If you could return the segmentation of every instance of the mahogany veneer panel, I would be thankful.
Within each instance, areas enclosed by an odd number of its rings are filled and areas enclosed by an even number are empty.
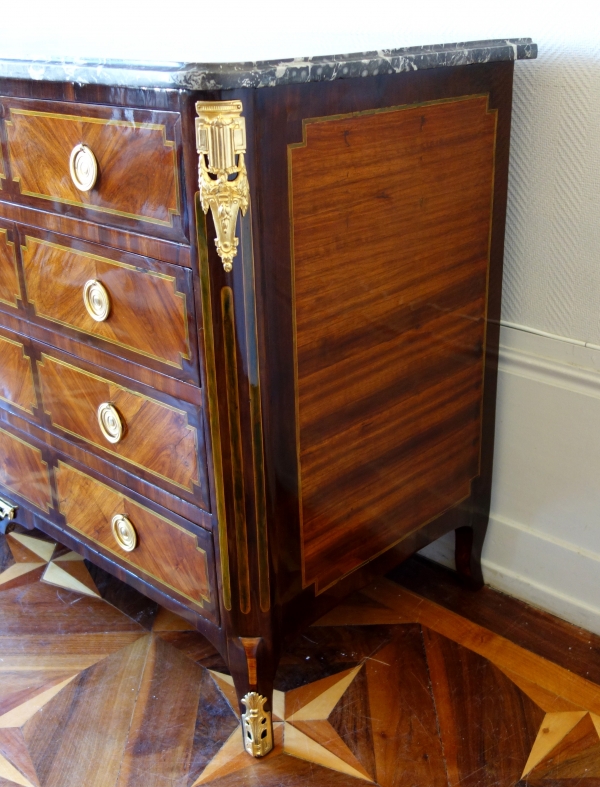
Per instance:
[[[290,214],[293,230],[299,450],[302,505],[304,582],[322,589],[467,497],[479,464],[487,283],[495,145],[496,113],[488,110],[487,97],[475,97],[304,122],[304,143],[289,146]]]
[[[22,241],[21,251],[28,301],[33,307],[36,315],[57,324],[70,327],[79,332],[103,339],[119,348],[124,348],[182,370],[184,361],[191,358],[187,313],[194,310],[190,295],[180,291],[176,275],[184,276],[186,293],[192,293],[191,275],[165,265],[153,264],[154,270],[142,267],[146,261],[112,253],[110,257],[82,249],[72,247],[70,239],[58,236],[43,239],[26,234]],[[100,323],[88,314],[83,301],[83,286],[90,280],[98,280],[107,290],[111,304],[108,318]]]
[[[48,466],[47,462],[43,458],[40,450],[0,428],[0,484],[10,491],[18,495],[46,513],[52,506],[52,494]]]
[[[112,382],[43,353],[38,368],[44,410],[50,417],[53,425],[67,434],[73,435],[138,467],[147,470],[161,480],[167,481],[184,490],[192,492],[201,485],[198,451],[199,447],[197,429],[189,424],[187,413]],[[123,438],[116,444],[109,443],[102,434],[97,417],[97,410],[101,403],[112,403],[119,413],[124,427]]]
[[[26,353],[25,346],[21,343],[0,334],[0,399],[32,414],[33,408],[37,407],[37,399],[35,391],[31,359]]]
[[[21,298],[20,287],[18,277],[15,247],[14,243],[9,240],[7,229],[0,228],[0,302],[8,306],[17,308],[18,304],[17,301]]]
[[[85,536],[126,563],[131,565],[192,601],[202,606],[204,601],[210,602],[212,595],[209,585],[207,555],[211,539],[208,533],[202,538],[201,547],[196,535],[156,514],[122,494],[63,463],[59,463],[56,473],[59,507],[69,527]],[[138,534],[138,546],[131,552],[125,552],[118,547],[111,531],[111,519],[119,513],[130,519]]]
[[[96,214],[97,220],[117,224],[122,219],[145,224],[146,230],[173,227],[180,224],[181,200],[175,131],[180,122],[177,114],[85,105],[5,99],[9,165],[13,181],[18,185],[18,196],[34,204],[42,201],[85,209]],[[69,169],[70,152],[79,144],[84,144],[92,150],[98,163],[99,176],[96,186],[88,192],[79,191],[71,180]]]

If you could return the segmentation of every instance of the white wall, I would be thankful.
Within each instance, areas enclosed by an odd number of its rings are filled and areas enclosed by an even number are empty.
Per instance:
[[[600,349],[556,337],[550,337],[503,326],[501,333],[501,342],[494,479],[490,524],[483,554],[484,577],[489,584],[600,634],[600,409]],[[453,537],[449,536],[429,546],[422,553],[447,565],[453,565]]]
[[[246,60],[324,54],[475,39],[530,36],[540,45],[539,60],[516,64],[503,318],[508,327],[503,330],[492,521],[484,553],[486,579],[492,584],[600,633],[600,490],[600,179],[600,3],[581,0],[497,0],[487,3],[480,0],[446,0],[325,3],[321,0],[285,4],[243,0],[215,3],[199,0],[104,0],[101,4],[75,0],[4,0],[0,57],[48,56],[121,57],[130,59],[192,61]],[[428,551],[443,561],[448,542],[433,545]],[[542,337],[540,330],[560,338]]]

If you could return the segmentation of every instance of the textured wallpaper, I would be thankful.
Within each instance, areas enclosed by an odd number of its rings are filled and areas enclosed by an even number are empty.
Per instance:
[[[515,75],[503,304],[503,320],[600,345],[600,37],[597,44],[579,44],[543,37],[539,39],[539,57],[537,61],[516,64]]]

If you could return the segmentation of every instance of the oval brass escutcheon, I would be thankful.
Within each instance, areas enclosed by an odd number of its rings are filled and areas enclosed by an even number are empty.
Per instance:
[[[125,516],[120,514],[113,517],[111,523],[111,527],[113,535],[118,545],[125,551],[133,551],[137,545],[137,533],[131,521]]]
[[[92,189],[96,183],[98,172],[98,168],[96,159],[91,149],[85,145],[81,144],[74,147],[70,155],[69,167],[72,180],[77,189],[81,191],[88,191]]]
[[[99,426],[105,438],[111,443],[118,443],[121,439],[123,435],[123,424],[120,415],[114,406],[110,403],[102,403],[98,408],[97,415]]]
[[[100,322],[104,321],[108,318],[110,311],[110,297],[105,287],[98,280],[89,280],[84,284],[83,295],[83,299],[85,307],[88,313],[95,321]]]

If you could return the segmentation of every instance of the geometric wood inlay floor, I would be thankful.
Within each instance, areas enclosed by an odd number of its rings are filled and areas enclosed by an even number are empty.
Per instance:
[[[418,557],[339,606],[295,642],[281,660],[274,699],[275,749],[265,760],[253,760],[244,753],[231,678],[215,648],[183,621],[40,533],[18,530],[0,539],[0,787],[241,787],[286,787],[373,784],[385,787],[597,787],[600,783],[600,639],[489,589],[474,593],[462,589],[452,574]]]

